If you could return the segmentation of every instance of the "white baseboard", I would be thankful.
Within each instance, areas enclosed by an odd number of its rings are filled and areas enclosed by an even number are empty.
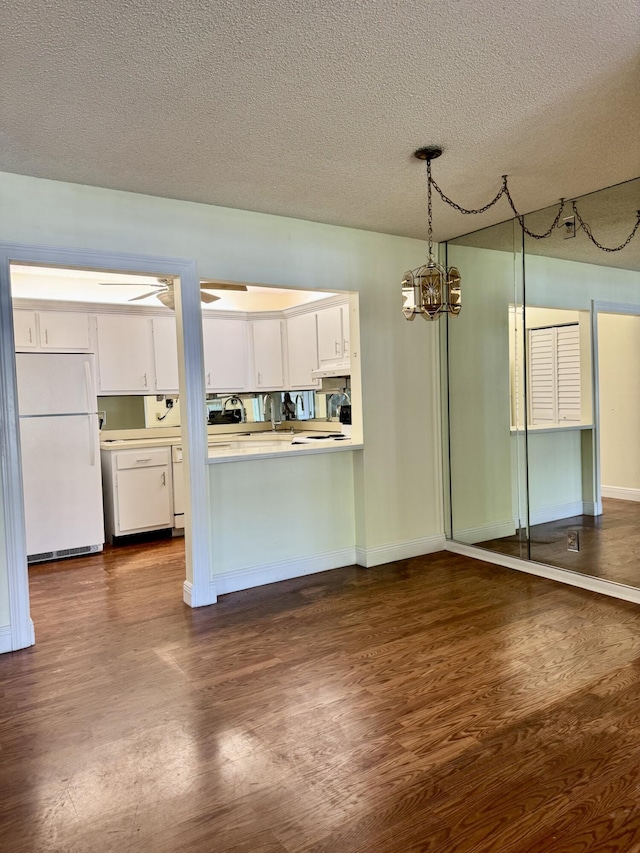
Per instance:
[[[317,554],[307,557],[295,558],[257,566],[249,567],[231,572],[215,575],[210,584],[217,595],[225,594],[263,585],[291,579],[355,564],[356,556],[354,547]]]
[[[0,629],[0,654],[12,651],[12,632],[10,626],[2,626]]]
[[[611,498],[622,500],[640,502],[640,489],[629,488],[603,485],[601,488],[602,497]]]
[[[408,559],[412,557],[420,556],[445,550],[446,546],[446,539],[443,533],[433,536],[366,549],[356,547],[355,560],[358,565],[368,568],[399,560]]]
[[[183,584],[183,599],[184,603],[193,608],[215,604],[217,600],[216,589],[215,584],[208,583],[203,594],[196,596],[194,592],[194,588],[192,583],[185,580]]]
[[[635,603],[640,604],[640,589],[590,576],[582,575],[578,573],[493,552],[448,540],[447,545],[447,551],[470,557],[477,560],[534,575],[593,592]]]
[[[513,536],[516,532],[516,524],[513,519],[503,521],[478,527],[459,530],[454,531],[455,540],[471,545],[475,543]]]
[[[530,525],[533,526],[585,514],[594,514],[585,512],[586,507],[584,502],[581,500],[558,505],[545,507],[535,510],[530,509]]]

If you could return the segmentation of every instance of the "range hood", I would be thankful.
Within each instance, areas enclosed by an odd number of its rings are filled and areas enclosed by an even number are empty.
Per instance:
[[[311,376],[314,378],[337,377],[348,377],[351,373],[350,364],[349,362],[327,365],[311,370]]]

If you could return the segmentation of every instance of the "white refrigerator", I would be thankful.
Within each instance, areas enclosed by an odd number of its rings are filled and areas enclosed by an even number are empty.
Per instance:
[[[105,540],[104,529],[97,406],[94,378],[93,356],[88,354],[17,353],[16,358],[19,413],[28,562],[39,561],[101,551]]]

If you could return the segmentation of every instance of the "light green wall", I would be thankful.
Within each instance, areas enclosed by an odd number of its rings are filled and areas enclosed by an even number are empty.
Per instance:
[[[352,452],[341,452],[332,454],[313,454],[303,457],[249,461],[211,465],[209,469],[212,503],[216,507],[212,521],[214,563],[219,573],[259,567],[265,563],[307,558],[319,554],[354,547],[354,486]],[[242,501],[228,498],[242,495]]]
[[[409,324],[402,315],[399,282],[404,271],[425,262],[425,245],[420,241],[243,211],[0,173],[0,240],[197,259],[201,276],[314,289],[359,291],[360,297],[361,352],[365,451],[356,454],[353,471],[355,506],[350,509],[350,524],[357,524],[357,545],[368,549],[442,534],[439,444],[437,430],[438,381],[436,367],[437,326],[417,320]],[[278,558],[277,542],[287,535],[287,519],[282,517],[268,540],[255,543],[255,558],[265,564]],[[307,503],[309,483],[294,481],[289,484],[292,500]],[[243,494],[233,486],[225,501],[243,501]],[[328,551],[345,538],[341,532],[322,546]],[[265,487],[266,502],[273,499],[267,484],[256,483],[256,488]],[[213,514],[219,509],[220,491],[215,491]],[[300,534],[314,538],[314,530],[308,525]],[[0,566],[0,578],[6,577],[6,567]]]
[[[460,268],[463,284],[463,311],[449,322],[449,401],[453,538],[474,542],[513,532],[512,517],[509,369],[509,304],[514,302],[514,258],[506,252],[449,245],[447,262]]]

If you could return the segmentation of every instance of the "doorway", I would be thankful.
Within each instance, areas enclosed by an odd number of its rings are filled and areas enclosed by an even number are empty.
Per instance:
[[[0,243],[0,370],[4,392],[0,406],[0,434],[2,466],[0,507],[5,530],[4,551],[0,559],[0,570],[5,568],[9,607],[0,630],[1,651],[15,650],[33,644],[36,635],[30,617],[22,469],[20,455],[20,431],[16,371],[15,340],[24,329],[14,329],[11,287],[11,266],[16,264],[79,270],[96,270],[125,274],[169,275],[176,280],[176,310],[181,368],[181,405],[187,436],[183,443],[189,486],[186,499],[184,600],[192,606],[213,603],[210,587],[210,552],[208,538],[208,492],[206,478],[206,433],[201,415],[203,377],[201,324],[199,291],[195,263],[168,258],[151,258],[111,253],[56,249]],[[44,325],[44,338],[40,340],[40,325],[36,317],[36,325],[31,328],[32,343],[37,340],[38,349],[52,348],[52,328]],[[183,334],[184,326],[190,330],[188,335]]]

